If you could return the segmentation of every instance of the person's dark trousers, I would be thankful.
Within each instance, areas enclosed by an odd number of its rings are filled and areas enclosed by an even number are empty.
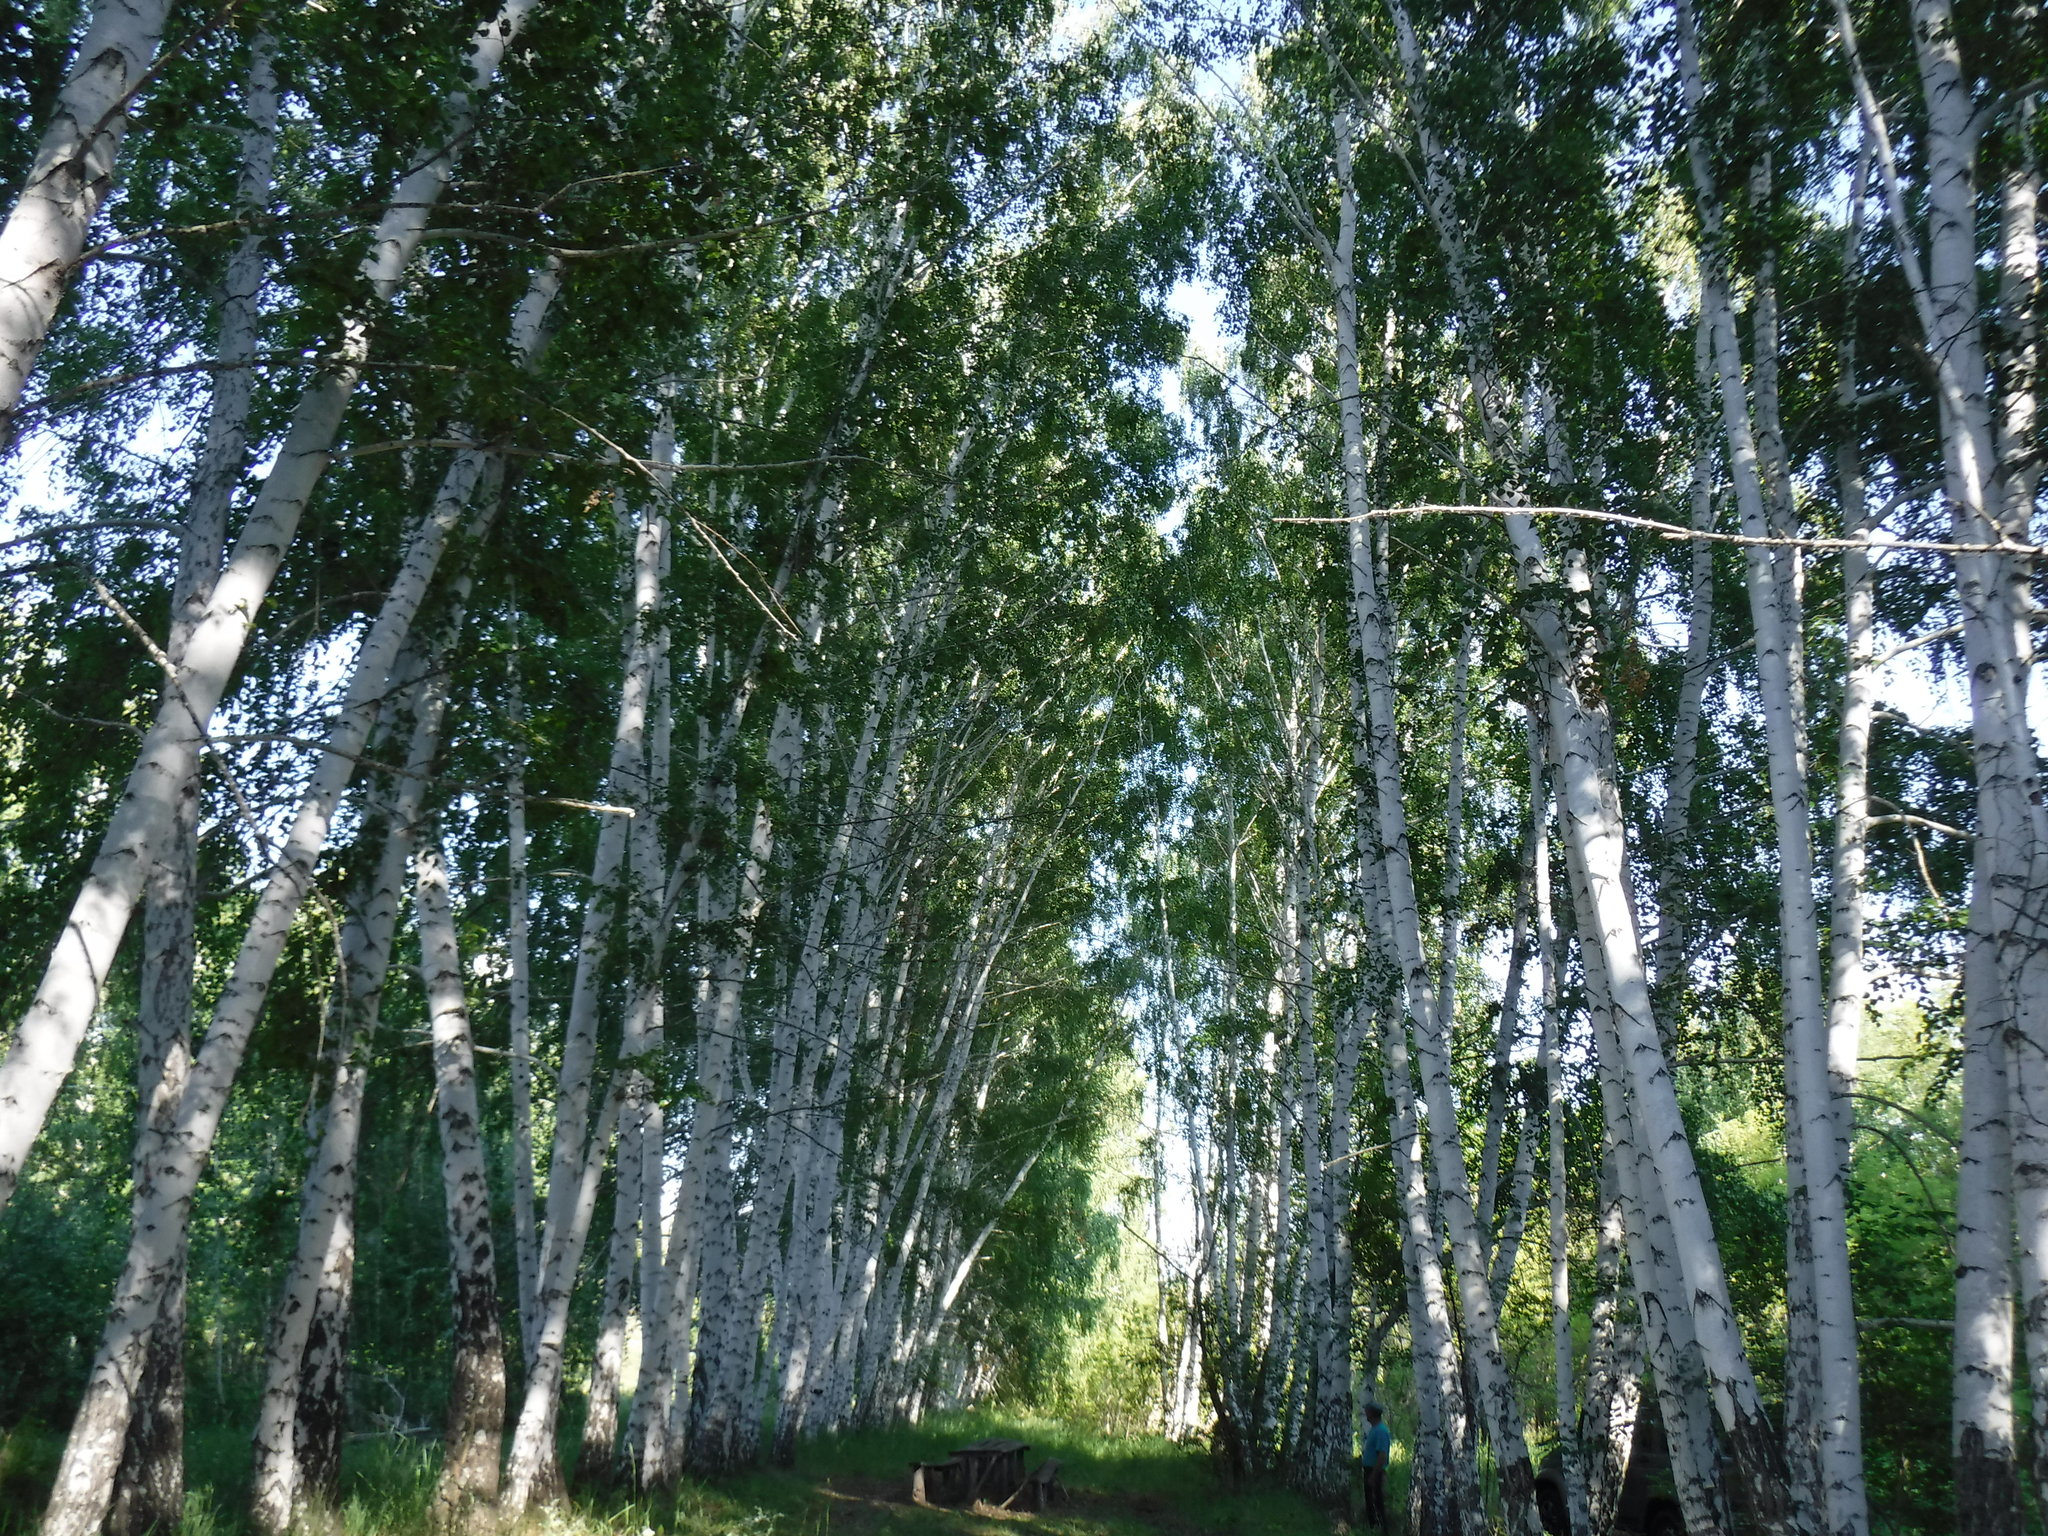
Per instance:
[[[1366,1467],[1363,1472],[1364,1512],[1366,1522],[1384,1531],[1389,1529],[1386,1505],[1386,1467]]]

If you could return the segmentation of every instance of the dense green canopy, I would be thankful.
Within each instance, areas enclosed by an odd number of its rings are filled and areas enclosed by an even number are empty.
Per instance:
[[[2037,0],[1655,6],[1418,0],[1225,6],[340,0],[298,7],[103,0],[0,10],[0,492],[0,1526],[124,1536],[182,1520],[220,1445],[255,1446],[239,1520],[278,1536],[343,1506],[343,1457],[396,1436],[439,1442],[434,1523],[478,1531],[546,1503],[731,1473],[824,1434],[997,1402],[1207,1443],[1221,1469],[1373,1512],[1366,1401],[1395,1427],[1394,1519],[1413,1531],[2021,1532],[2048,1511],[2048,837],[2030,712],[2039,494],[2040,105],[2048,42]]]

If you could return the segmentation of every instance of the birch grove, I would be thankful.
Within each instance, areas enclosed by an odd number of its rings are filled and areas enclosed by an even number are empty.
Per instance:
[[[127,1536],[220,1517],[270,1536],[389,1522],[401,1465],[431,1529],[717,1521],[733,1488],[811,1486],[832,1457],[1054,1421],[1202,1449],[1218,1500],[1272,1482],[1312,1517],[1420,1534],[2022,1532],[2048,1500],[2048,861],[2031,681],[2040,482],[2040,175],[2048,36],[2036,1],[1834,0],[1821,9],[1405,0],[1236,7],[559,4],[213,7],[107,0],[9,22],[0,267],[0,1146],[0,1482],[49,1536]],[[1051,1483],[976,1496],[1054,1523],[1116,1504],[1080,1461]]]

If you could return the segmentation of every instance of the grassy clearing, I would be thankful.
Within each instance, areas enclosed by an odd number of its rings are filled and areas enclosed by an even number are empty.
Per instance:
[[[872,1536],[1332,1536],[1332,1518],[1292,1492],[1265,1486],[1225,1488],[1204,1453],[1154,1437],[1110,1437],[1057,1420],[991,1413],[938,1416],[924,1423],[823,1439],[803,1446],[795,1468],[762,1470],[714,1483],[688,1482],[673,1496],[649,1500],[594,1494],[535,1518],[533,1536]],[[908,1503],[909,1466],[959,1445],[997,1434],[1030,1443],[1030,1460],[1057,1456],[1069,1498],[1044,1514],[918,1507]],[[438,1454],[432,1445],[374,1439],[350,1447],[346,1463],[341,1536],[407,1536],[424,1531]],[[189,1495],[183,1536],[241,1536],[246,1485],[247,1435],[232,1430],[201,1429],[188,1442]],[[0,1440],[0,1536],[33,1531],[60,1444],[50,1432],[26,1427]]]
[[[981,1413],[935,1418],[917,1426],[824,1439],[804,1448],[794,1470],[754,1474],[720,1489],[700,1492],[781,1516],[774,1536],[896,1536],[1021,1536],[1015,1526],[1038,1527],[1053,1536],[1330,1536],[1330,1519],[1293,1493],[1265,1487],[1225,1489],[1203,1453],[1155,1437],[1110,1438],[1056,1420]],[[964,1443],[998,1434],[1030,1443],[1029,1461],[1057,1456],[1069,1498],[1042,1514],[919,1508],[907,1503],[909,1465]],[[711,1536],[733,1528],[714,1516],[709,1523],[678,1521],[678,1527]]]

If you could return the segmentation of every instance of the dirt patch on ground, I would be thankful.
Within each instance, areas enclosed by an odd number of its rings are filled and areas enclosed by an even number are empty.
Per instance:
[[[929,1508],[940,1512],[998,1520],[1028,1518],[1031,1512],[1023,1509],[1009,1509],[978,1499],[971,1505],[916,1505],[910,1496],[908,1475],[897,1478],[833,1476],[821,1484],[821,1492],[837,1502],[851,1502],[895,1509]]]
[[[843,1520],[846,1530],[862,1532],[899,1521],[915,1511],[938,1521],[968,1517],[978,1521],[1058,1524],[1066,1517],[1093,1524],[1134,1524],[1151,1527],[1162,1536],[1208,1536],[1211,1528],[1190,1521],[1157,1495],[1108,1493],[1087,1489],[1069,1489],[1046,1511],[1002,1507],[979,1499],[972,1506],[919,1506],[911,1500],[908,1475],[894,1478],[836,1475],[819,1484],[819,1492],[833,1504],[835,1526]]]

